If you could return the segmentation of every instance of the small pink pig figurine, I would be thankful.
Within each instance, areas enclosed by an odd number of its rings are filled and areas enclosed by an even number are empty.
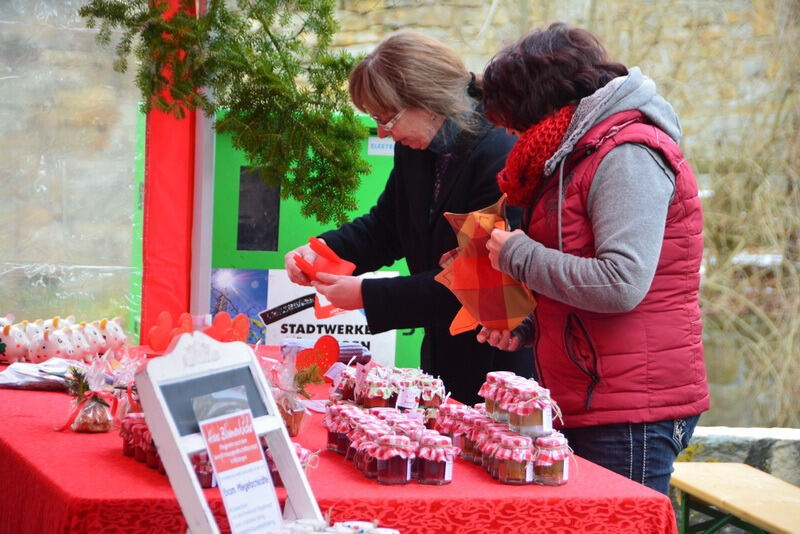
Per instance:
[[[127,344],[127,337],[121,326],[121,319],[117,317],[110,320],[104,319],[92,322],[99,330],[106,342],[107,349],[117,351],[119,350]]]
[[[20,326],[7,323],[0,328],[0,363],[13,363],[17,361],[23,361],[28,358],[29,353],[30,343],[24,331]]]
[[[62,330],[45,331],[32,340],[28,359],[33,363],[40,363],[54,357],[69,359],[74,359],[74,350],[67,334]]]

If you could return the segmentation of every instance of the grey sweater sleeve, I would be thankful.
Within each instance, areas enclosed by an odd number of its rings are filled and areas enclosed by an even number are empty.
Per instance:
[[[600,164],[588,195],[587,209],[595,236],[595,257],[583,258],[551,249],[524,235],[513,235],[502,248],[499,259],[501,269],[536,292],[578,308],[596,312],[626,312],[637,306],[647,293],[652,282],[661,251],[667,211],[674,192],[674,176],[657,153],[642,145],[624,144],[610,151]]]

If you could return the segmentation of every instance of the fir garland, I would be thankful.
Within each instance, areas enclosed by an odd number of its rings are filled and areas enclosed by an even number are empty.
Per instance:
[[[357,58],[345,52],[332,52],[329,47],[337,26],[334,16],[335,0],[240,0],[236,1],[209,0],[206,15],[194,16],[194,0],[180,0],[181,8],[170,14],[168,0],[93,0],[79,10],[90,28],[99,27],[98,42],[107,47],[115,30],[121,33],[116,49],[115,71],[124,72],[128,67],[128,58],[133,51],[137,64],[136,82],[142,94],[144,113],[156,108],[182,119],[187,111],[199,108],[212,117],[219,109],[226,112],[216,125],[217,131],[230,133],[235,147],[245,152],[251,164],[260,170],[262,180],[273,186],[281,185],[281,197],[300,200],[302,215],[315,217],[321,222],[346,222],[347,212],[356,209],[355,194],[361,176],[370,169],[359,153],[366,130],[357,120],[346,89],[347,77]]]

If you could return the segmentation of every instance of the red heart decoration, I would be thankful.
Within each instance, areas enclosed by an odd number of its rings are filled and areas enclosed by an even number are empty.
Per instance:
[[[191,314],[186,312],[182,312],[179,317],[177,327],[183,332],[192,332],[193,328],[193,322]]]
[[[250,328],[250,320],[248,316],[242,313],[235,315],[232,321],[232,337],[231,341],[238,341],[245,342],[249,336]]]
[[[153,351],[159,352],[165,350],[172,338],[171,336],[172,328],[172,316],[165,310],[160,313],[157,319],[157,323],[149,329],[147,337],[147,343]]]
[[[323,374],[336,362],[338,361],[340,349],[338,341],[332,336],[328,335],[324,335],[318,339],[313,348],[303,350],[298,353],[296,361],[296,368],[301,369],[306,368],[316,363],[319,372]]]
[[[231,329],[231,320],[230,315],[226,312],[218,312],[213,319],[212,325],[203,330],[203,333],[219,341],[226,341],[226,332]]]

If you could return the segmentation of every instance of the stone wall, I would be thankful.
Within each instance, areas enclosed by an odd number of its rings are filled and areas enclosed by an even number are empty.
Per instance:
[[[366,53],[392,32],[411,30],[425,33],[452,45],[472,71],[480,72],[501,47],[533,28],[561,21],[591,29],[602,39],[612,57],[630,66],[640,66],[675,108],[684,128],[683,148],[705,192],[708,257],[728,252],[729,247],[773,247],[782,253],[783,239],[798,230],[769,234],[762,229],[798,226],[797,214],[750,210],[746,200],[756,187],[800,173],[800,141],[797,136],[800,107],[794,88],[800,80],[798,22],[799,3],[787,0],[710,0],[616,1],[574,0],[559,2],[520,0],[339,0],[340,29],[334,43],[353,52]],[[712,393],[712,409],[701,418],[702,425],[800,426],[800,415],[789,408],[785,401],[800,394],[800,349],[793,345],[800,316],[794,301],[800,300],[795,273],[771,275],[776,287],[764,287],[765,277],[753,276],[754,286],[741,283],[742,272],[718,274],[720,264],[707,257],[706,280],[718,288],[704,303],[706,358]],[[738,218],[725,210],[741,210]],[[763,201],[768,207],[773,200],[766,196]],[[759,322],[768,333],[757,330]],[[719,297],[727,289],[729,297]]]

